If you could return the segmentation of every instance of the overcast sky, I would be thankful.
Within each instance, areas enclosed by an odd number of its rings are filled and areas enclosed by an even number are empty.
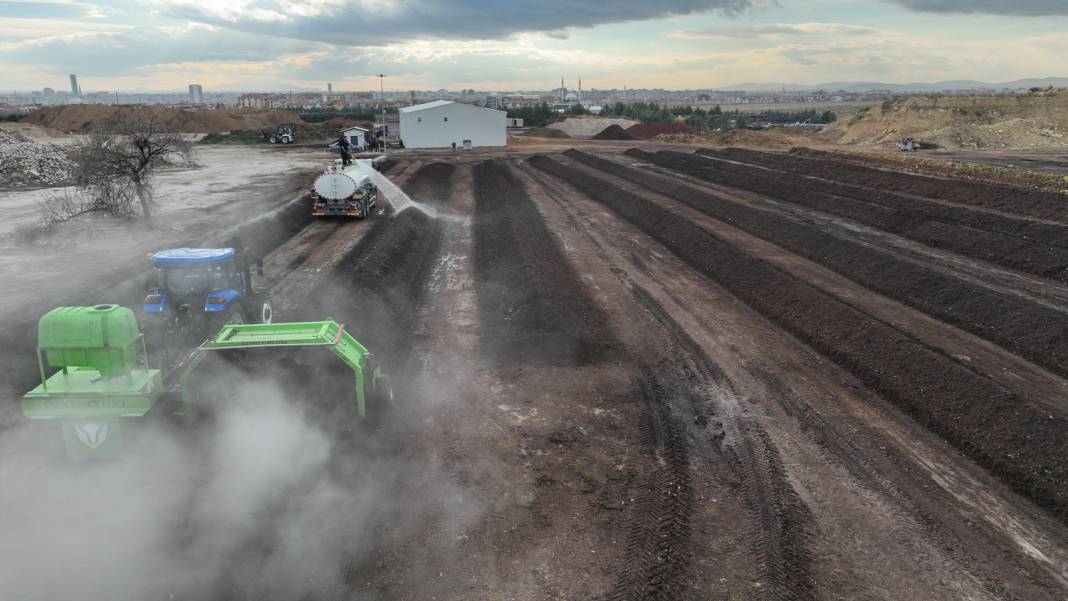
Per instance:
[[[1031,77],[1068,76],[1068,0],[525,0],[295,0],[67,1],[29,2],[0,0],[0,89],[68,89],[67,74],[77,72],[84,90],[179,90],[198,82],[208,91],[307,88],[378,89],[377,73],[386,73],[386,89],[549,89],[564,75],[571,87],[581,75],[584,88],[659,87],[676,89],[711,88],[749,82],[818,83],[840,81],[920,82],[967,79],[995,82]]]

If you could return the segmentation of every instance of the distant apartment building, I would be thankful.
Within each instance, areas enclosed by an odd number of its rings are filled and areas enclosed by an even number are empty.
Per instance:
[[[71,89],[71,96],[80,96],[81,92],[80,88],[78,83],[76,74],[70,74],[69,77]]]
[[[203,104],[203,90],[201,84],[189,84],[189,99],[190,103],[195,104]]]
[[[260,93],[241,94],[238,99],[238,106],[241,108],[266,109],[270,109],[274,107],[273,99],[271,94]]]
[[[380,104],[377,93],[371,92],[339,92],[330,93],[314,92],[247,93],[239,95],[237,103],[240,108],[266,109],[304,109],[331,108],[339,110],[354,107]],[[408,101],[399,99],[386,102],[387,106],[404,106]]]

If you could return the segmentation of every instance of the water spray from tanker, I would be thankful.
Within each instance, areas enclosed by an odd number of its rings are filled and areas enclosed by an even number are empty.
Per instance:
[[[355,159],[350,169],[355,168],[359,174],[368,176],[390,203],[397,214],[413,207],[432,217],[437,217],[437,211],[432,207],[413,200],[398,186],[382,173],[374,168],[372,159]]]

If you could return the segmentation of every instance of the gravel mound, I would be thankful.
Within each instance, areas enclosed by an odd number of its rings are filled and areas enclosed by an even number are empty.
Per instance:
[[[630,135],[618,124],[614,124],[609,126],[593,137],[596,140],[633,140],[634,138]]]
[[[71,177],[71,162],[65,149],[61,146],[53,144],[39,144],[15,132],[0,129],[0,187],[29,186],[45,185],[50,186],[66,183]]]
[[[582,138],[591,138],[613,124],[625,129],[638,123],[632,120],[621,118],[568,118],[566,120],[549,125],[548,128],[557,129],[566,133],[571,137]]]

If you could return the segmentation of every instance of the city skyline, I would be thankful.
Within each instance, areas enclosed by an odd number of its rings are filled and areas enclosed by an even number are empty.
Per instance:
[[[581,73],[588,88],[716,89],[747,83],[784,82],[803,85],[837,81],[928,82],[969,79],[992,82],[1066,75],[1062,60],[1068,49],[1068,3],[1051,0],[1021,0],[1010,5],[998,0],[779,0],[673,0],[652,5],[627,1],[614,6],[547,3],[510,7],[508,11],[488,11],[466,0],[386,7],[379,2],[241,2],[222,5],[199,0],[142,5],[122,0],[114,2],[0,2],[0,59],[5,65],[4,88],[14,90],[61,89],[60,80],[76,72],[83,90],[179,93],[194,81],[213,91],[324,90],[330,81],[337,90],[377,90],[377,73],[386,73],[387,90],[479,89],[484,90],[548,90],[563,72],[574,82]]]

